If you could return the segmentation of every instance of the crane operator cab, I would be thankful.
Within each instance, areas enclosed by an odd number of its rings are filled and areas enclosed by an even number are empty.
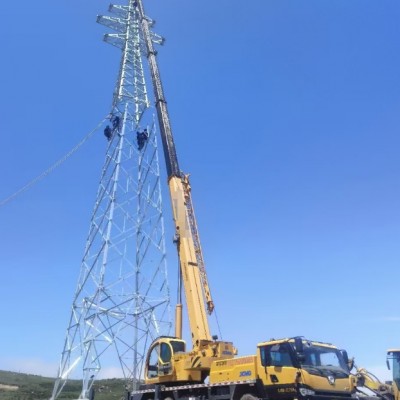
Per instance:
[[[210,373],[211,364],[217,360],[232,359],[237,351],[231,342],[226,342],[215,340],[200,340],[191,351],[186,352],[186,344],[184,340],[174,337],[163,336],[156,339],[151,345],[148,352],[145,368],[145,383],[144,388],[148,385],[172,383],[185,384],[189,382],[196,383],[203,383]]]
[[[171,380],[171,377],[174,373],[174,360],[186,351],[186,344],[183,340],[172,337],[160,337],[155,340],[150,347],[146,360],[145,377],[146,383],[150,383],[155,379],[159,382]]]

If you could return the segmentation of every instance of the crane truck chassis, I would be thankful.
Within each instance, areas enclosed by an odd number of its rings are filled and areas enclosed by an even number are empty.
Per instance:
[[[151,345],[145,362],[144,379],[145,383],[126,397],[130,400],[251,400],[258,398],[282,400],[350,400],[354,391],[354,380],[349,374],[347,353],[328,344],[308,341],[299,337],[258,343],[256,354],[237,358],[237,350],[231,342],[221,341],[211,335],[207,315],[213,312],[214,306],[207,278],[192,201],[189,177],[180,170],[168,112],[151,33],[149,20],[144,13],[143,0],[137,0],[131,4],[131,12],[139,17],[154,91],[155,103],[165,159],[175,230],[175,242],[178,254],[180,272],[178,286],[179,295],[175,318],[175,337],[158,337]],[[186,343],[182,339],[182,312],[181,291],[182,287],[184,291],[193,349],[186,351]]]
[[[158,375],[166,374],[164,382],[157,384],[143,384],[138,390],[131,393],[130,400],[248,400],[263,399],[290,400],[294,399],[303,400],[347,400],[352,399],[355,390],[353,377],[349,374],[347,353],[330,344],[308,341],[299,337],[288,339],[272,340],[258,344],[256,355],[215,360],[211,365],[209,373],[209,381],[205,383],[176,382],[168,373],[174,370],[171,365],[179,359],[179,352],[166,354],[160,350],[157,358],[152,365],[150,353],[147,360],[146,371],[147,378]],[[174,343],[177,338],[164,338],[164,343]]]

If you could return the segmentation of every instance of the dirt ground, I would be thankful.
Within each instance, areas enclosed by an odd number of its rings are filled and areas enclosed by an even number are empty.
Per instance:
[[[17,386],[8,385],[0,384],[0,390],[13,391],[15,391],[19,389],[19,387]]]

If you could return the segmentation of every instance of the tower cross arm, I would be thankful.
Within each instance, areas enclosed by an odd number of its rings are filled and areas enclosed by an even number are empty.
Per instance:
[[[111,13],[118,15],[125,19],[127,18],[129,11],[129,6],[124,5],[120,5],[110,4],[108,11]]]
[[[99,15],[98,17],[97,15],[97,21],[98,23],[107,27],[117,32],[124,33],[126,32],[126,25],[127,25],[125,20],[120,18]]]
[[[126,35],[124,34],[105,34],[104,37],[104,41],[112,45],[121,49],[123,49],[125,45],[126,41]]]

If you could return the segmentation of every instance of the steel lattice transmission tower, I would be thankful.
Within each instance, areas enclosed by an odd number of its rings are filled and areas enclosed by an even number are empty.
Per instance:
[[[102,368],[118,367],[121,374],[135,386],[141,377],[146,348],[155,337],[164,334],[169,334],[171,326],[170,303],[166,266],[163,217],[156,129],[153,110],[150,106],[146,78],[149,74],[146,63],[148,40],[161,45],[162,39],[148,30],[144,33],[143,26],[148,27],[151,21],[146,17],[146,24],[143,24],[143,10],[141,2],[130,0],[128,5],[111,5],[109,11],[112,16],[99,16],[97,21],[117,32],[105,35],[105,41],[121,49],[122,53],[119,74],[114,94],[109,128],[105,132],[109,138],[107,150],[81,267],[57,378],[51,398],[57,399],[70,375],[79,368],[83,371],[81,399],[90,398],[93,383]],[[147,135],[139,143],[137,134],[146,131]]]

